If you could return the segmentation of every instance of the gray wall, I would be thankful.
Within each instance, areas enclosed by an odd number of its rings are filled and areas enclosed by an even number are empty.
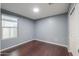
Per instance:
[[[2,34],[1,31],[2,33],[1,28],[2,23],[1,20],[2,20],[1,17],[1,12],[0,15],[0,50],[1,48],[1,40]]]
[[[50,17],[36,21],[36,29],[35,27],[36,31],[36,39],[41,40],[48,41],[49,42],[53,42],[58,44],[67,45],[68,47],[68,24],[67,15],[65,14],[63,15],[61,15]]]
[[[21,41],[24,41],[33,39],[34,35],[33,37],[34,33],[34,21],[21,18],[19,20],[19,39],[21,39]]]
[[[7,48],[18,44],[23,42],[27,42],[33,39],[34,25],[34,21],[27,19],[21,18],[21,16],[18,20],[18,38],[10,39],[2,40],[1,43],[1,49]]]

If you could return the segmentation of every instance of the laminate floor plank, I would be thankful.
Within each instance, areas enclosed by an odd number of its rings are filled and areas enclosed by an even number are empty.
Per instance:
[[[3,53],[2,56],[68,56],[68,51],[66,47],[64,47],[56,45],[43,42],[34,40],[30,42],[29,42],[18,47],[13,48],[13,49],[8,50],[1,52]]]

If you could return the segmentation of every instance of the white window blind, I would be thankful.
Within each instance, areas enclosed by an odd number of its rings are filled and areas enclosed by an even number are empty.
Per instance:
[[[3,41],[5,39],[13,38],[17,38],[17,20],[18,18],[10,15],[2,14],[2,37]]]

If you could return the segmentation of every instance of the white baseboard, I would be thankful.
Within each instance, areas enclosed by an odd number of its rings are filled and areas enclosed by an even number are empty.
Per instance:
[[[61,44],[52,42],[47,41],[38,39],[35,39],[35,40],[44,42],[57,45],[60,46],[62,46],[68,48],[68,46],[66,45]]]
[[[0,51],[0,52],[3,51],[13,48],[26,43],[31,41],[33,40],[28,40],[30,41],[27,41],[20,43],[16,45],[10,46],[12,47],[5,48],[1,50]]]

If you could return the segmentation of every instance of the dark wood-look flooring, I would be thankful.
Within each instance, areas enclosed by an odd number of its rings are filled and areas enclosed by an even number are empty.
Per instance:
[[[65,47],[60,46],[56,45],[43,42],[34,40],[32,41],[22,45],[8,50],[1,52],[2,54],[0,55],[5,56],[68,56],[69,55],[68,52],[67,48]]]

